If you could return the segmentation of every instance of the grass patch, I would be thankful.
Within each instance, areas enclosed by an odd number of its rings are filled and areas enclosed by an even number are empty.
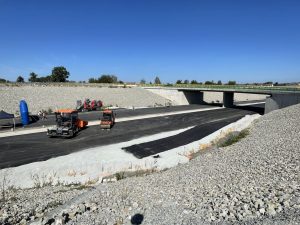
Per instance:
[[[162,170],[159,171],[154,168],[150,169],[144,169],[133,171],[121,171],[111,175],[107,176],[103,178],[102,182],[112,182],[117,181],[128,178],[133,177],[138,177],[147,176],[153,173],[158,172],[164,171]]]
[[[217,147],[226,147],[234,144],[238,142],[242,139],[246,137],[249,133],[249,131],[250,130],[246,129],[240,132],[236,134],[237,133],[230,133],[225,139],[225,141],[223,141],[217,145],[219,146]]]
[[[72,184],[73,185],[67,185],[62,187],[66,187],[68,188],[58,190],[53,192],[54,193],[63,193],[75,190],[83,190],[91,188],[90,186],[77,184],[76,185]]]

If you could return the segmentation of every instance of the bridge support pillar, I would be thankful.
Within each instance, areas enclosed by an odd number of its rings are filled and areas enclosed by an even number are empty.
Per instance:
[[[233,107],[234,106],[233,102],[234,104],[234,93],[232,92],[223,92],[223,106],[227,108]]]

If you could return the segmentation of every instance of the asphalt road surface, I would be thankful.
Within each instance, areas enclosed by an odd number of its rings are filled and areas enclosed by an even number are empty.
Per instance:
[[[130,117],[136,116],[153,114],[160,113],[164,113],[181,111],[188,110],[201,109],[222,106],[219,104],[212,105],[211,103],[207,105],[186,105],[166,107],[147,108],[135,109],[136,110],[120,108],[113,111],[117,114],[117,118]],[[53,125],[55,124],[55,115],[48,115],[46,120],[42,120],[38,118],[38,116],[34,115],[30,117],[30,124],[24,127],[39,127]],[[79,118],[83,120],[90,121],[100,120],[101,116],[101,111],[92,111],[88,112],[79,112]],[[257,105],[257,103],[254,107],[248,106],[250,111],[255,111],[258,113],[263,114],[264,110],[264,104]],[[16,128],[19,129],[23,127],[23,126],[19,118],[16,118]],[[246,101],[244,102],[235,102],[235,104],[248,103],[255,103],[259,101]],[[11,119],[6,121],[2,121],[1,123],[12,123]],[[246,106],[242,106],[243,109],[247,109]],[[235,106],[238,108],[240,106]],[[6,128],[9,129],[11,128]]]
[[[0,168],[13,167],[33,162],[46,160],[55,157],[65,155],[85,149],[93,147],[123,142],[135,139],[143,136],[156,134],[157,133],[185,128],[192,126],[198,126],[196,138],[204,136],[226,125],[239,119],[248,114],[252,114],[256,112],[242,109],[234,109],[225,108],[216,110],[160,117],[131,121],[117,123],[110,131],[105,130],[101,130],[99,126],[92,126],[82,131],[75,137],[71,139],[53,138],[46,137],[46,132],[33,134],[0,138]],[[186,140],[187,136],[177,137],[178,141],[175,143],[179,146],[193,139]],[[169,143],[159,139],[156,146],[161,147],[162,145],[168,145]],[[144,157],[146,153],[137,153],[131,152],[138,157]],[[163,150],[167,149],[164,146]]]
[[[122,108],[116,109],[114,111],[117,115],[116,114],[117,118],[130,117],[136,116],[153,114],[160,113],[174,112],[186,110],[201,109],[210,108],[214,106],[208,105],[183,105],[181,106],[164,107],[148,108],[143,108],[132,110],[134,109],[126,109]],[[55,124],[55,116],[53,115],[48,115],[46,120],[41,120],[36,116],[31,117],[31,123],[25,127],[40,127],[44,125],[46,126]],[[87,112],[79,112],[79,118],[83,120],[90,121],[100,120],[102,113],[101,111],[91,111]],[[20,127],[23,124],[19,124]]]
[[[136,157],[141,159],[148,156],[153,155],[178,147],[188,144],[201,139],[212,133],[217,130],[222,128],[230,123],[234,122],[241,117],[237,116],[231,116],[233,117],[222,118],[202,123],[186,131],[173,136],[168,137],[157,140],[152,141],[123,148],[126,151],[133,154]]]

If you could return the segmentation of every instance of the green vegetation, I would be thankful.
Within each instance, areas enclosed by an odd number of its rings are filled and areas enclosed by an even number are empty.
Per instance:
[[[118,172],[120,173],[116,173],[115,177],[116,175],[116,180],[118,180],[116,181],[121,180],[125,178],[124,174],[125,176],[125,172]]]
[[[65,67],[61,66],[60,66],[52,68],[52,74],[44,77],[38,77],[38,74],[37,74],[33,72],[30,73],[28,81],[31,82],[68,82],[67,78],[68,79],[70,74]]]
[[[97,78],[89,78],[88,82],[91,83],[117,83],[118,81],[118,80],[117,76],[113,75],[102,75],[101,77]]]
[[[228,85],[236,85],[236,81],[228,81]]]
[[[140,84],[146,84],[146,80],[145,79],[141,79]]]
[[[31,82],[37,82],[37,79],[38,75],[36,73],[32,72],[31,72],[29,76],[29,77],[28,81]]]
[[[160,85],[161,83],[160,78],[157,76],[156,75],[154,82],[155,84]]]
[[[222,142],[219,144],[217,145],[220,147],[224,147],[232,145],[238,142],[242,139],[246,137],[249,133],[249,130],[245,129],[246,130],[243,130],[237,134],[233,133],[231,133],[226,137],[224,142]]]
[[[11,82],[2,78],[0,78],[0,83],[8,83]]]
[[[19,83],[23,83],[24,82],[24,78],[22,76],[18,76],[16,82]]]
[[[51,77],[51,81],[54,82],[66,82],[70,74],[66,69],[65,67],[61,66],[57,67],[54,67],[52,71]]]

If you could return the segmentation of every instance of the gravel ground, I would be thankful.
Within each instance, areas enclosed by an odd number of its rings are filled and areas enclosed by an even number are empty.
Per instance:
[[[0,224],[24,224],[37,218],[42,217],[48,212],[54,209],[59,206],[64,204],[75,197],[92,189],[87,187],[81,186],[71,186],[67,187],[61,186],[55,187],[47,187],[30,189],[22,190],[14,190],[10,189],[10,191],[5,193],[5,200],[1,192],[0,201]]]
[[[133,88],[120,88],[98,87],[83,87],[85,86],[73,87],[47,86],[35,86],[26,85],[22,86],[0,86],[0,97],[1,95],[0,103],[1,107],[0,109],[10,113],[15,113],[19,108],[19,104],[20,100],[24,99],[26,100],[31,113],[36,113],[42,109],[47,110],[50,108],[54,110],[58,108],[75,108],[77,100],[83,100],[86,98],[99,100],[103,101],[105,105],[117,105],[120,107],[143,107],[159,105],[165,105],[168,101],[162,97],[146,90],[139,88],[131,87]]]
[[[226,148],[216,148],[205,152],[189,162],[166,171],[143,177],[128,178],[115,183],[101,184],[94,189],[85,193],[47,216],[43,221],[37,220],[35,224],[45,224],[55,218],[55,224],[63,224],[64,220],[69,224],[140,224],[139,221],[143,220],[142,224],[208,224],[212,223],[227,224],[239,223],[252,224],[299,224],[300,220],[300,130],[300,122],[299,118],[300,104],[298,105],[275,111],[261,117],[250,129],[250,134],[239,142]]]

